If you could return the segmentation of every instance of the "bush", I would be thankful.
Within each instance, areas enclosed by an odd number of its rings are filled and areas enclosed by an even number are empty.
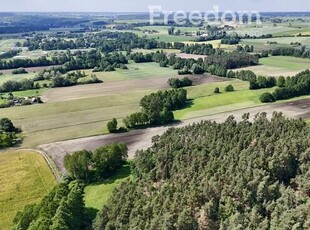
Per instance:
[[[230,92],[234,91],[234,87],[231,85],[229,85],[225,87],[225,92]]]
[[[259,98],[261,102],[266,103],[270,103],[275,101],[275,100],[274,96],[270,93],[266,92],[266,93],[261,94]]]
[[[159,65],[161,66],[159,67],[167,67],[168,63],[167,61],[160,61]]]
[[[187,77],[182,78],[184,79],[173,78],[169,79],[168,82],[169,86],[172,86],[170,87],[177,89],[175,88],[180,88],[190,86],[192,86],[192,80]]]
[[[118,130],[118,126],[117,128],[118,123],[115,117],[114,119],[113,117],[112,121],[108,122],[107,125],[108,131],[111,133],[116,133]]]
[[[20,69],[16,69],[12,71],[12,74],[27,74],[28,72],[23,68],[18,68]]]
[[[184,67],[184,68],[178,71],[178,75],[184,75],[191,74],[191,72],[187,66]]]
[[[220,94],[220,90],[219,87],[217,87],[214,89],[214,93],[218,94],[219,92]]]
[[[203,67],[197,64],[193,64],[192,69],[193,74],[203,74],[204,72],[204,71]]]

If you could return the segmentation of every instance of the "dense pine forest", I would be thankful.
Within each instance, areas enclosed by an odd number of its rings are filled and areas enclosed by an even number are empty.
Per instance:
[[[268,120],[265,113],[257,114],[253,122],[249,121],[249,114],[245,114],[239,123],[231,116],[222,124],[206,121],[179,129],[171,128],[162,137],[154,136],[152,147],[147,150],[137,152],[132,169],[136,179],[128,181],[116,188],[108,203],[97,216],[94,225],[94,229],[310,229],[310,201],[309,197],[310,187],[308,176],[310,172],[310,160],[309,156],[310,144],[310,129],[303,120],[286,119],[282,114],[274,113],[272,119]]]

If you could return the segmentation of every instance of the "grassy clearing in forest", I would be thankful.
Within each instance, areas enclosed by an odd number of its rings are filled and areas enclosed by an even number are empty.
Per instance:
[[[114,188],[127,179],[131,178],[130,171],[130,163],[128,163],[124,165],[122,169],[113,176],[101,182],[100,182],[86,186],[84,191],[85,193],[84,198],[85,206],[89,211],[92,216],[99,210],[101,210],[104,204],[105,205],[106,204],[108,200],[111,195]]]

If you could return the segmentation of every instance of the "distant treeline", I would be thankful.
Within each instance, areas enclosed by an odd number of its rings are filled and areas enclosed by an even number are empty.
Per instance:
[[[304,46],[299,49],[291,47],[284,47],[271,50],[268,52],[273,56],[291,56],[301,58],[310,58],[310,50],[305,48]]]
[[[52,38],[50,38],[45,35],[38,35],[33,38],[27,39],[23,44],[24,47],[27,47],[31,50],[41,49],[44,50],[61,50],[70,49],[93,48],[97,48],[103,52],[126,51],[131,51],[131,49],[138,48],[150,49],[159,48],[174,48],[173,43],[160,42],[154,39],[150,39],[141,37],[131,32],[110,32],[106,31],[104,32],[96,33],[80,35],[75,39],[65,39],[61,34],[60,36],[56,35]]]
[[[226,77],[227,69],[232,69],[254,65],[257,65],[259,60],[257,56],[252,55],[242,52],[237,52],[218,54],[210,55],[205,57],[205,59],[199,58],[198,60],[181,58],[173,54],[168,57],[165,53],[161,52],[154,53],[150,53],[146,54],[140,53],[134,53],[129,55],[129,59],[133,59],[136,63],[147,62],[157,62],[161,67],[165,67],[170,66],[174,69],[177,69],[180,75],[192,74],[202,74],[206,72],[216,75]]]
[[[88,19],[79,18],[73,17],[68,16],[64,17],[45,15],[22,15],[14,13],[11,15],[6,15],[8,22],[0,24],[0,34],[25,33],[29,32],[49,30],[52,28],[56,28],[73,27],[79,24],[85,23],[89,21]]]
[[[9,69],[14,69],[31,67],[46,66],[57,65],[61,65],[65,63],[70,60],[70,57],[68,55],[64,54],[61,55],[55,56],[54,56],[49,59],[44,56],[36,59],[22,59],[0,60],[0,70]]]
[[[46,58],[45,56],[35,59],[20,59],[4,60],[0,60],[0,70],[7,69],[13,69],[42,66],[61,65],[58,70],[63,73],[74,70],[85,69],[92,69],[96,67],[96,71],[104,71],[106,70],[110,71],[115,68],[121,68],[120,64],[128,64],[127,57],[120,53],[102,54],[96,50],[91,50],[87,52],[78,51],[73,54],[69,52],[59,54],[58,56],[53,56],[50,58]]]
[[[187,45],[181,48],[181,51],[187,54],[207,55],[212,55],[216,53],[218,53],[219,54],[225,52],[223,51],[218,49],[214,49],[212,45],[213,44],[195,44],[191,45]]]
[[[259,58],[256,56],[241,52],[234,52],[230,53],[224,53],[220,55],[219,54],[211,55],[207,56],[205,59],[205,64],[210,65],[219,65],[224,67],[228,69],[232,69],[244,67],[248,66],[257,65],[259,62]]]

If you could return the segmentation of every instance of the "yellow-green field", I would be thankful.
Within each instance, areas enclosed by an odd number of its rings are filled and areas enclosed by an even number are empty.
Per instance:
[[[49,167],[42,156],[35,152],[27,151],[9,151],[5,152],[0,152],[0,226],[1,230],[11,229],[12,225],[12,221],[17,212],[22,210],[26,205],[33,204],[38,202],[56,185],[56,181]]]

